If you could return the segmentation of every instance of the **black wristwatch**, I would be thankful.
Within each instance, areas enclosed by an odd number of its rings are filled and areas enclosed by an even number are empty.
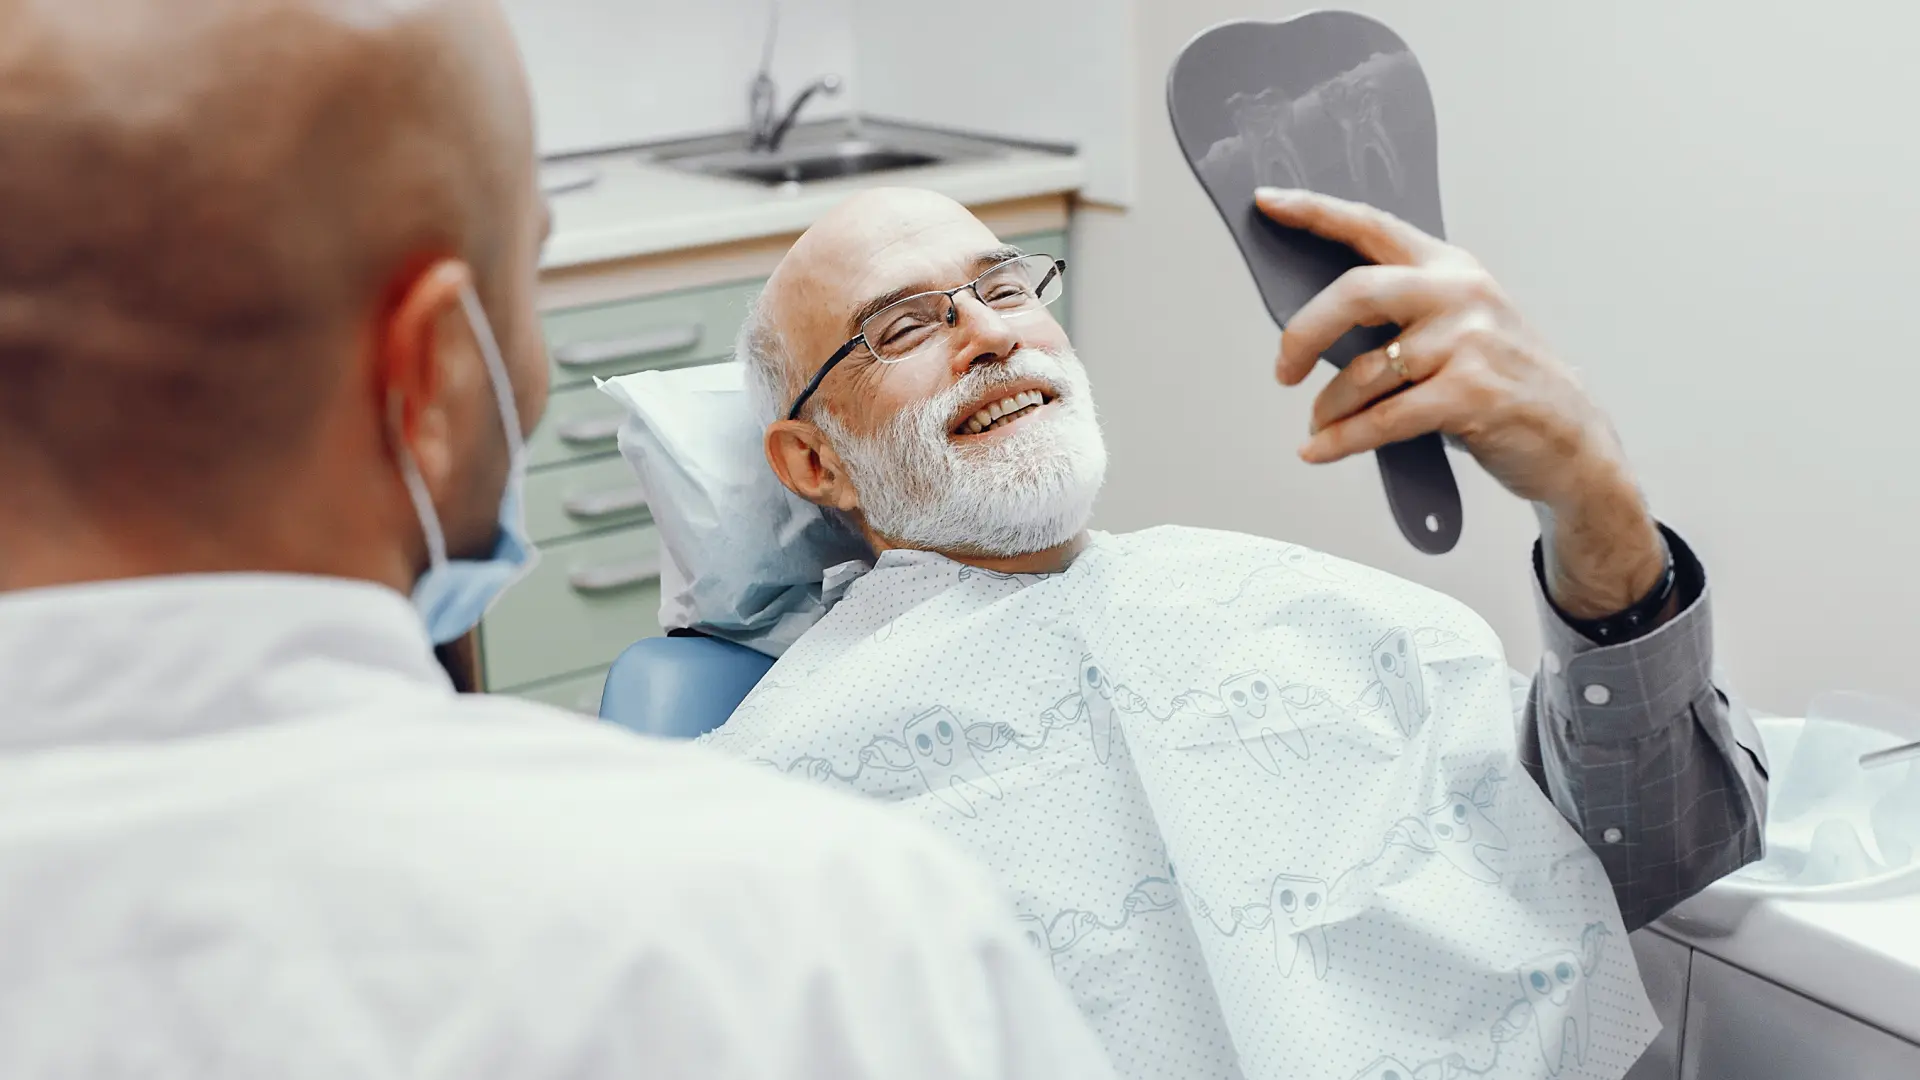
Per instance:
[[[1571,628],[1596,644],[1605,646],[1622,644],[1646,635],[1659,626],[1660,616],[1670,604],[1676,592],[1678,577],[1675,559],[1669,546],[1663,573],[1651,590],[1632,605],[1618,612],[1596,619],[1578,619],[1567,614],[1553,601],[1550,592],[1546,592],[1548,602],[1558,616]],[[1540,576],[1544,588],[1545,579],[1540,546],[1535,546],[1536,573]]]

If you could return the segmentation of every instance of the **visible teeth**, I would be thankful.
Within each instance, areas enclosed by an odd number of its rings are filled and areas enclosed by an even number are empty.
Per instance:
[[[961,433],[969,435],[978,434],[993,427],[1002,419],[1016,415],[1029,408],[1045,404],[1047,399],[1041,391],[1031,390],[999,400],[976,412],[961,427]]]

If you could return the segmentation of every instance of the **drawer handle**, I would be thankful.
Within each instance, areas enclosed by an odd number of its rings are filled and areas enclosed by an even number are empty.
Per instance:
[[[658,560],[642,560],[633,562],[594,567],[573,571],[568,578],[569,584],[575,592],[588,596],[601,595],[633,588],[660,580],[661,569]]]
[[[594,416],[573,421],[560,427],[558,434],[562,442],[574,446],[585,446],[604,442],[617,436],[624,419],[623,414],[610,414],[602,416]]]
[[[564,501],[563,509],[571,517],[577,520],[591,522],[643,510],[648,506],[644,489],[634,486],[629,488],[578,495]]]
[[[572,369],[593,367],[622,359],[640,359],[690,348],[698,345],[702,337],[702,326],[694,324],[654,330],[622,338],[576,342],[562,346],[555,351],[554,358],[561,367]]]

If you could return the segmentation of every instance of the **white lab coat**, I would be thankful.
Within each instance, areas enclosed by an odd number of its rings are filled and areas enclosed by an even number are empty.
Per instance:
[[[404,598],[376,586],[314,578],[222,574],[37,590],[0,597],[0,1078],[291,1078],[1065,1078],[1109,1075],[1095,1044],[983,871],[887,810],[521,701],[455,696]]]

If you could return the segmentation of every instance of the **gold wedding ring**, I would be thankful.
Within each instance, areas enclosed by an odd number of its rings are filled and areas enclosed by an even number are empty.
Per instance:
[[[1401,382],[1411,382],[1411,376],[1401,356],[1402,350],[1401,341],[1395,340],[1387,345],[1385,349],[1385,356],[1391,369]]]

